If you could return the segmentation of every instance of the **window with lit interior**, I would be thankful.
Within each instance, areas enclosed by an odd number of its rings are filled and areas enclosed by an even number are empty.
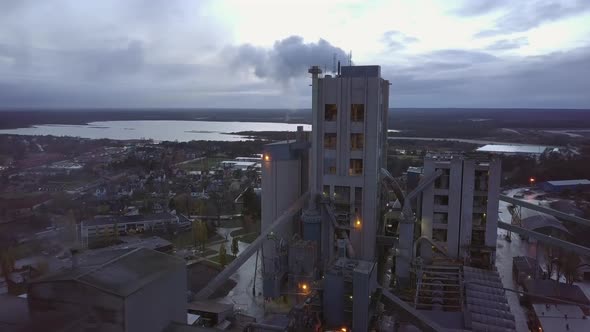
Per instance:
[[[336,174],[336,160],[333,158],[325,158],[324,161],[324,174]]]
[[[337,137],[336,133],[325,133],[324,136],[324,148],[327,149],[336,149],[337,141]]]
[[[363,174],[363,160],[361,159],[350,159],[350,162],[349,175],[354,176],[358,176]]]
[[[325,104],[325,113],[324,111],[325,116],[324,120],[327,121],[336,121],[337,117],[337,105],[335,104]]]
[[[364,146],[364,134],[360,133],[354,133],[350,135],[351,142],[350,143],[351,150],[363,150]]]
[[[351,121],[356,122],[363,122],[364,120],[364,115],[365,111],[364,108],[364,104],[352,104],[351,107]]]

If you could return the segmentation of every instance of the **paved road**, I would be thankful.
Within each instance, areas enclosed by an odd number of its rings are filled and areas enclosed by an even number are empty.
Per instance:
[[[249,258],[231,277],[237,284],[225,297],[214,299],[216,301],[234,304],[235,309],[256,318],[259,322],[263,320],[265,314],[264,309],[264,301],[262,295],[257,295],[262,292],[262,256],[260,253],[258,263],[258,268],[256,280],[254,280],[254,274],[256,263],[256,254]],[[231,231],[241,228],[224,228],[220,227],[217,231],[224,239],[227,235],[228,242],[225,243],[228,253],[231,253],[232,236],[230,235]],[[243,252],[250,244],[238,241],[239,247],[239,252]],[[256,282],[256,296],[252,296],[252,287],[254,282]],[[218,251],[220,243],[210,248]]]

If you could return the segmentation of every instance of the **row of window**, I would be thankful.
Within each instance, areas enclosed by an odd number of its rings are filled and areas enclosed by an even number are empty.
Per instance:
[[[474,226],[481,227],[485,227],[487,218],[486,217],[486,213],[473,213],[472,216],[472,225]],[[448,224],[448,213],[442,212],[435,212],[433,215],[433,222],[436,224]]]
[[[364,104],[351,104],[350,117],[351,121],[356,122],[364,122],[364,112],[365,114]],[[325,104],[324,117],[324,121],[336,121],[337,119],[338,109],[336,104]]]
[[[349,176],[359,176],[363,174],[363,159],[350,159],[349,168]],[[326,158],[324,161],[325,174],[336,174],[336,160],[332,158]]]
[[[481,230],[473,230],[471,244],[475,246],[477,245],[482,246],[485,244],[485,231]],[[434,241],[441,242],[447,242],[448,231],[445,229],[434,229],[432,234],[432,238]]]
[[[360,133],[354,133],[350,135],[350,150],[363,150],[364,146],[364,134]],[[337,141],[337,133],[324,133],[324,149],[336,149]]]

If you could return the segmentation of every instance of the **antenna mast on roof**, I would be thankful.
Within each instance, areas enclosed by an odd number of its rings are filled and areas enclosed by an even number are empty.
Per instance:
[[[349,60],[348,58],[349,62],[349,66],[352,66],[352,50],[350,50],[349,55]]]

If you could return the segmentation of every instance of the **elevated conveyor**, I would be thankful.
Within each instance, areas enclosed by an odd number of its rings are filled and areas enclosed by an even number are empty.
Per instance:
[[[577,216],[568,214],[560,211],[536,204],[523,200],[518,199],[505,195],[500,195],[499,198],[502,201],[506,202],[523,207],[540,212],[551,215],[559,219],[568,221],[576,223],[587,226],[590,226],[590,220],[585,219]]]

